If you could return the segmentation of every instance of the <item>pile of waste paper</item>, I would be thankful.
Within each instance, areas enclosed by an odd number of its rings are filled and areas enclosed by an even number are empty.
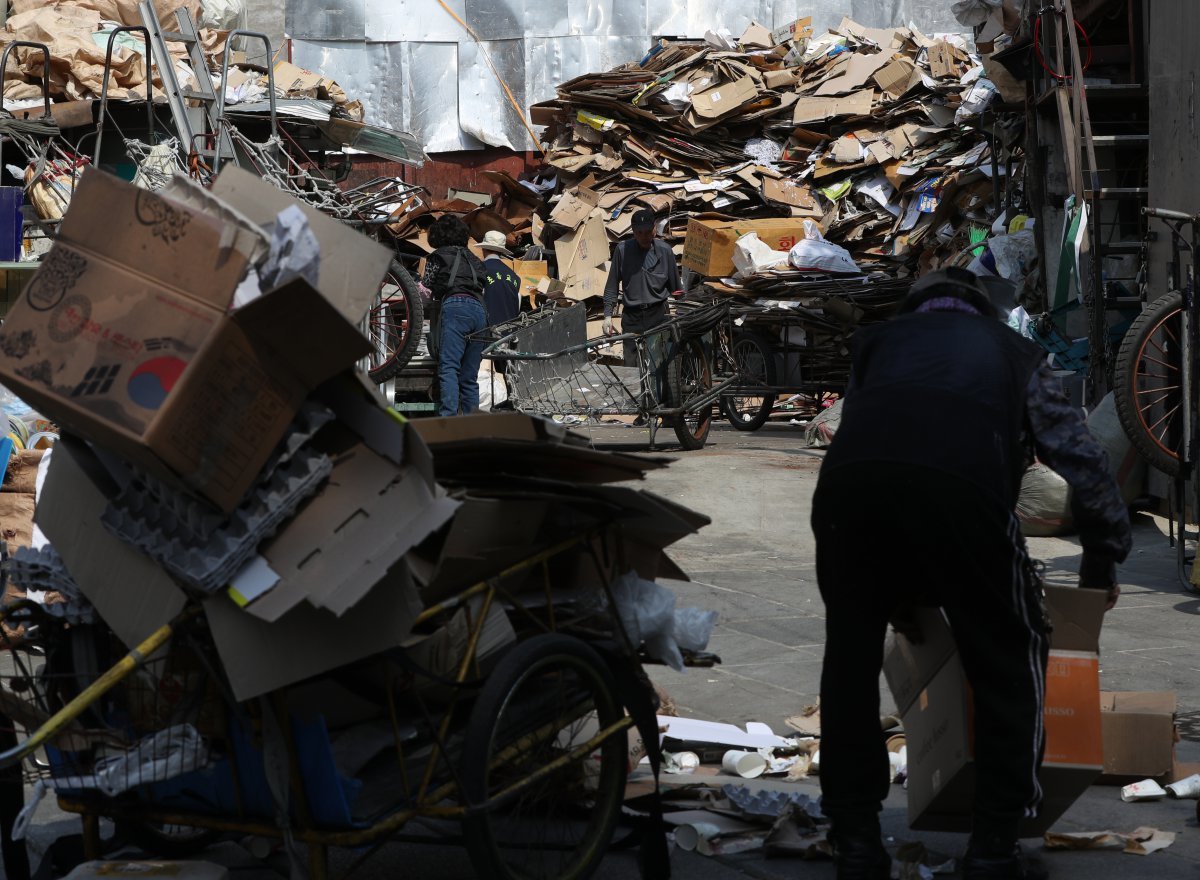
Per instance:
[[[774,31],[755,24],[738,37],[716,29],[700,42],[662,42],[641,61],[562,83],[555,100],[532,107],[533,122],[545,125],[546,162],[558,172],[557,193],[536,239],[556,250],[565,296],[581,300],[596,294],[605,259],[578,242],[606,243],[629,232],[633,212],[648,207],[664,218],[660,231],[697,276],[723,280],[728,290],[764,276],[778,284],[814,274],[907,276],[962,257],[995,220],[993,176],[1014,180],[1010,165],[1021,160],[1019,147],[980,122],[999,98],[979,59],[960,35],[927,36],[914,28],[866,28],[846,18],[837,29],[815,36],[806,18]],[[735,245],[748,231],[757,235],[735,254]]]

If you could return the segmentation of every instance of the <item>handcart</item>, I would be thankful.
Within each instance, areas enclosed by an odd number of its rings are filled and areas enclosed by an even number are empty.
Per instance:
[[[504,366],[509,401],[514,409],[584,426],[605,416],[635,416],[645,421],[653,448],[659,427],[672,427],[680,445],[689,451],[703,448],[711,427],[713,406],[733,381],[733,377],[714,383],[711,359],[713,333],[728,317],[728,303],[716,303],[674,316],[646,333],[627,333],[578,342],[549,350],[537,344],[539,326],[551,324],[563,311],[582,314],[582,307],[559,309],[552,305],[491,329],[492,342],[484,349],[484,357]],[[627,343],[634,355],[622,363],[620,352]]]
[[[858,327],[891,318],[908,287],[906,281],[872,278],[851,281],[824,278],[773,284],[751,299],[752,289],[739,296],[701,286],[689,299],[695,308],[705,308],[712,303],[728,303],[728,316],[716,332],[715,374],[725,380],[719,409],[733,427],[747,432],[759,429],[779,410],[795,415],[814,415],[834,397],[843,395],[850,376],[850,338]]]
[[[111,818],[124,837],[163,857],[184,857],[226,833],[280,840],[295,868],[306,858],[310,877],[327,877],[327,848],[348,847],[358,851],[343,876],[353,872],[384,844],[399,840],[462,841],[479,877],[584,878],[596,868],[614,834],[629,768],[629,730],[636,725],[657,758],[652,689],[623,627],[610,584],[616,573],[629,569],[614,531],[603,524],[539,552],[423,610],[413,632],[456,634],[434,650],[396,649],[338,671],[322,682],[350,694],[357,712],[371,718],[336,736],[308,682],[239,704],[231,695],[200,606],[189,607],[126,654],[103,623],[67,625],[40,605],[24,600],[0,610],[0,712],[7,720],[0,729],[0,788],[36,784],[38,791],[55,790],[61,808],[82,815],[86,856],[100,856],[99,818]],[[493,651],[495,609],[502,608],[515,636],[501,653]],[[401,835],[411,821],[430,834]],[[693,665],[711,665],[708,655],[693,655]],[[571,590],[561,588],[567,571],[575,575]]]

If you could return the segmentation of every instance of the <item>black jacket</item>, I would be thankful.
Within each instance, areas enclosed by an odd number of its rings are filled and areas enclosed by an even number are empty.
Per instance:
[[[955,312],[909,314],[857,333],[853,341],[852,381],[846,395],[841,422],[823,464],[824,471],[863,461],[908,463],[938,469],[972,482],[1011,511],[1015,506],[1026,461],[1022,444],[1027,385],[1045,352],[993,318]]]
[[[471,295],[483,303],[485,272],[482,262],[467,248],[456,246],[447,246],[434,251],[430,256],[426,275],[430,279],[427,285],[430,289],[433,299],[439,301],[448,296],[459,294]]]

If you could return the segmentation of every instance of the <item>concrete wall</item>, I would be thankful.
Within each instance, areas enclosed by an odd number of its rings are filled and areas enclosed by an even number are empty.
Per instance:
[[[1194,0],[1154,0],[1150,6],[1147,61],[1149,82],[1151,133],[1150,147],[1149,204],[1155,207],[1191,213],[1200,213],[1200,174],[1197,170],[1197,145],[1200,141],[1200,126],[1197,89],[1200,85],[1200,58],[1193,35],[1200,34],[1200,4]],[[1169,238],[1159,221],[1152,221],[1151,228],[1159,232],[1150,250],[1151,299],[1167,290],[1163,263],[1169,258]]]

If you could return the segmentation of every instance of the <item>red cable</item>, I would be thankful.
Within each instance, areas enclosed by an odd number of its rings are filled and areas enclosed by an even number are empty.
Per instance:
[[[1073,76],[1069,74],[1062,74],[1052,69],[1046,61],[1041,46],[1041,14],[1035,20],[1034,33],[1033,37],[1036,58],[1043,69],[1053,78],[1060,81],[1070,80]],[[1085,60],[1081,66],[1081,72],[1088,70],[1093,59],[1093,51],[1089,36],[1084,28],[1077,20],[1073,20],[1074,26],[1082,37],[1086,50]]]

